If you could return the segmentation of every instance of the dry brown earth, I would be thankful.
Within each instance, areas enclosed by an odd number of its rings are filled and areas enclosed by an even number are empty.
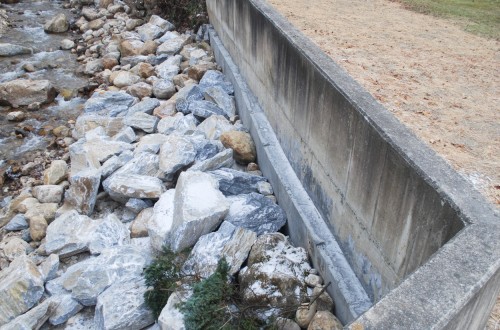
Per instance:
[[[446,159],[457,171],[465,176],[496,206],[500,206],[500,43],[467,33],[451,21],[421,14],[404,9],[399,3],[383,0],[267,0],[283,15],[319,46],[429,146]],[[500,329],[500,297],[488,325],[488,329]]]

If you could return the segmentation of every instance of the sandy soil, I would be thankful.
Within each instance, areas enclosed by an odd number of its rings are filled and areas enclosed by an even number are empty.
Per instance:
[[[400,4],[384,0],[267,0],[277,9],[343,67],[378,100],[390,110],[395,116],[409,127],[427,144],[446,159],[493,203],[500,206],[500,42],[489,40],[467,33],[450,21],[420,14],[404,9]]]
[[[451,21],[412,12],[403,8],[399,3],[383,0],[267,0],[283,15],[318,45],[429,146],[446,159],[495,205],[500,208],[500,42],[479,37],[466,32]],[[489,321],[487,329],[500,329],[500,296]]]

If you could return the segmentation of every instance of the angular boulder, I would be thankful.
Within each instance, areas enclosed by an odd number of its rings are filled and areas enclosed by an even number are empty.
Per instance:
[[[94,323],[96,328],[106,330],[133,329],[142,329],[155,322],[154,314],[146,305],[144,299],[144,294],[147,289],[142,276],[135,279],[117,284],[111,286],[98,296],[95,311]]]
[[[84,106],[84,113],[94,113],[103,116],[117,117],[118,116],[124,116],[128,110],[134,103],[136,100],[136,98],[124,92],[95,92],[90,99],[87,100]]]
[[[71,184],[65,195],[65,202],[73,207],[83,214],[89,215],[93,212],[96,201],[101,178],[101,172],[97,169],[87,169],[79,172],[71,176],[70,181]]]
[[[246,194],[253,192],[258,192],[259,182],[267,182],[266,178],[259,176],[236,170],[227,168],[223,168],[218,170],[210,172],[219,182],[219,188],[222,193],[227,196],[235,195]]]
[[[182,269],[186,274],[195,274],[203,278],[207,278],[214,273],[220,260],[224,257],[230,267],[229,274],[233,275],[237,273],[247,258],[250,251],[257,238],[256,232],[239,227],[237,227],[227,222],[223,222],[218,231],[201,236],[191,252]]]
[[[155,203],[152,216],[148,223],[148,227],[147,228],[149,236],[151,239],[151,246],[157,251],[162,251],[164,246],[170,246],[170,234],[173,223],[175,190],[171,189],[162,194],[159,200]]]
[[[165,189],[161,180],[155,177],[148,176],[144,175],[134,174],[123,175],[114,173],[115,174],[106,179],[103,183],[104,190],[114,199],[119,201],[130,198],[159,198]]]
[[[191,171],[193,172],[182,172],[179,177],[175,191],[174,204],[174,217],[171,238],[171,248],[175,251],[180,251],[186,248],[193,246],[201,236],[214,230],[221,222],[227,213],[229,208],[228,202],[219,190],[217,182],[213,177],[208,174],[201,172]]]
[[[246,266],[239,272],[239,280],[242,296],[244,303],[252,305],[266,305],[272,308],[270,313],[265,315],[268,319],[274,316],[279,316],[282,311],[288,309],[292,306],[299,306],[307,297],[307,286],[305,283],[305,276],[309,273],[310,268],[306,251],[302,248],[296,248],[290,245],[286,237],[280,233],[274,233],[260,236],[252,247]]]
[[[27,106],[33,103],[38,103],[43,104],[52,102],[56,95],[56,91],[49,80],[39,80],[18,79],[6,82],[0,84],[0,104],[9,105],[15,108],[22,106]]]
[[[27,54],[32,54],[33,50],[30,48],[25,47],[18,45],[6,43],[0,43],[0,57],[7,57],[20,55]]]
[[[174,176],[178,171],[192,163],[195,159],[196,151],[190,139],[186,137],[177,135],[169,135],[164,143],[160,146],[159,163],[159,168],[164,173],[166,180],[172,180]]]
[[[268,198],[260,194],[254,193],[227,197],[231,205],[225,220],[236,226],[245,228],[253,231],[259,235],[276,232],[286,224],[286,217],[284,212],[281,207],[274,203]]]
[[[69,23],[68,19],[64,13],[60,13],[55,16],[45,23],[44,27],[44,31],[50,33],[62,33],[68,31],[69,27]]]
[[[44,284],[42,276],[35,264],[26,256],[20,256],[13,261],[8,267],[0,272],[0,306],[0,326],[3,326],[18,316],[24,313],[34,306],[42,297],[44,290]]]

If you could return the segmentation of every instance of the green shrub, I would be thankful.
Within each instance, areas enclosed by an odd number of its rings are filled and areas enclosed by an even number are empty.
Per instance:
[[[205,0],[157,0],[157,5],[162,16],[166,18],[174,24],[178,30],[182,30],[191,29],[196,30],[201,24],[208,23],[208,18]]]
[[[233,291],[232,285],[228,280],[229,266],[225,259],[221,259],[214,274],[202,281],[194,285],[192,296],[180,307],[185,316],[185,325],[187,329],[194,330],[200,330],[205,329],[209,330],[224,329],[230,329],[230,325],[231,317],[228,308]]]
[[[183,252],[180,254],[176,254],[167,248],[164,248],[162,255],[157,258],[152,264],[145,269],[144,274],[146,286],[151,287],[144,295],[146,306],[151,309],[155,317],[158,318],[169,297],[178,286],[177,282],[186,277],[181,272],[181,267],[187,256],[188,252]]]

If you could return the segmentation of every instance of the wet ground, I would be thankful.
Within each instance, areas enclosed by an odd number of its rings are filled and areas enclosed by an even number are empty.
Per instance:
[[[72,23],[76,18],[69,9],[65,9],[65,2],[59,1],[22,1],[16,4],[1,4],[0,9],[6,10],[9,25],[0,37],[0,42],[19,45],[33,49],[33,54],[10,57],[0,57],[0,83],[16,79],[31,79],[35,80],[48,79],[58,91],[66,90],[73,91],[78,91],[87,85],[88,81],[86,77],[76,74],[76,70],[79,64],[76,60],[77,54],[59,49],[60,43],[63,39],[76,40],[79,36],[77,32],[70,29],[67,33],[57,34],[49,34],[44,31],[43,26],[46,21],[61,12],[65,13]],[[73,98],[66,100],[59,95],[54,102],[35,111],[30,111],[25,108],[14,109],[10,107],[0,107],[0,171],[7,171],[8,173],[0,195],[13,193],[14,188],[9,175],[16,172],[24,165],[37,157],[44,156],[50,148],[55,147],[55,138],[51,133],[52,129],[59,126],[68,126],[68,122],[75,119],[81,111],[84,99],[73,92]],[[25,112],[27,119],[19,123],[6,121],[6,115],[13,110],[19,110]],[[26,66],[32,66],[35,70],[31,69],[25,70]]]

